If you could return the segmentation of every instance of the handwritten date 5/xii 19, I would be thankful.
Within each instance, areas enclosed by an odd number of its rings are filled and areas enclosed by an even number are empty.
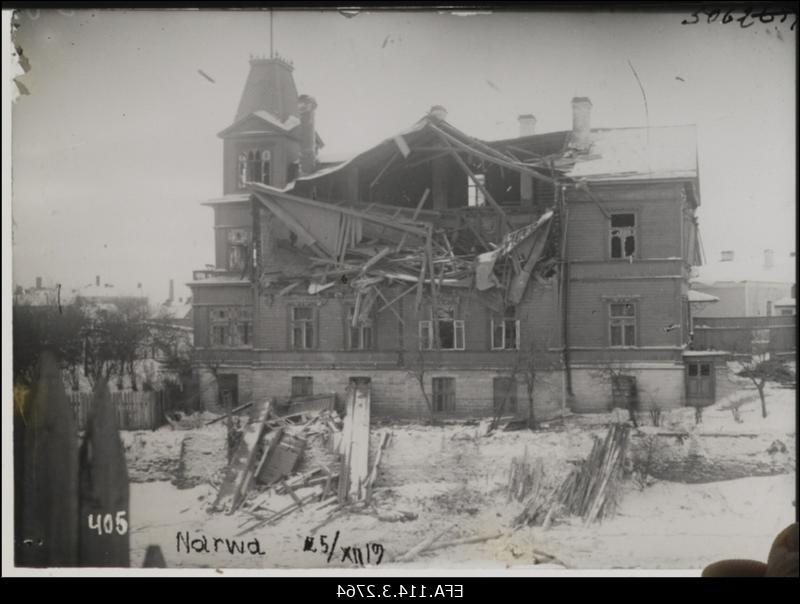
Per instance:
[[[784,23],[793,15],[793,21],[789,30],[794,31],[797,24],[797,13],[789,10],[779,10],[771,11],[765,8],[761,9],[746,8],[737,17],[738,11],[734,9],[727,10],[714,8],[708,8],[692,12],[690,17],[681,21],[682,25],[692,25],[704,22],[709,24],[716,23],[726,24],[738,23],[741,28],[748,28],[759,22],[763,24],[776,23]]]
[[[306,536],[303,551],[324,554],[327,558],[327,562],[331,563],[336,555],[336,562],[350,562],[358,566],[362,566],[372,564],[379,565],[383,559],[385,551],[383,545],[378,543],[366,543],[363,549],[359,546],[338,546],[339,531],[337,530],[332,540],[328,535],[322,534],[317,540],[312,536]]]

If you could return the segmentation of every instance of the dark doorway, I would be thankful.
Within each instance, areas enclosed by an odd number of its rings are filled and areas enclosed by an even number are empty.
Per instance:
[[[686,386],[687,404],[691,406],[703,406],[713,404],[715,399],[715,383],[714,378],[713,363],[709,361],[693,361],[686,363]]]
[[[238,374],[220,374],[218,377],[218,405],[224,409],[231,409],[238,406]]]

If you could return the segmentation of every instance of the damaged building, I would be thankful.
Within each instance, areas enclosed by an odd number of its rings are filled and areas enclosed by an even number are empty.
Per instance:
[[[448,122],[445,108],[436,105],[413,126],[339,164],[323,164],[317,160],[322,141],[315,128],[315,99],[297,93],[291,63],[280,57],[253,59],[234,123],[219,134],[223,141],[223,196],[205,202],[214,212],[215,264],[193,274],[194,359],[206,408],[270,397],[282,399],[325,393],[344,394],[351,383],[369,383],[372,415],[417,418],[428,416],[491,416],[498,411],[527,415],[531,390],[537,419],[549,418],[563,411],[606,411],[632,395],[643,408],[713,403],[723,358],[717,353],[689,351],[689,280],[691,267],[701,262],[696,210],[700,205],[695,127],[592,128],[590,99],[572,98],[573,128],[568,131],[537,134],[533,115],[520,116],[520,137],[492,142],[475,139]]]

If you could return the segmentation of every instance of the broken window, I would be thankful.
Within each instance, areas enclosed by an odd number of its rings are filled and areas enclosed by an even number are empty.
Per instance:
[[[357,326],[353,328],[353,318],[354,308],[349,306],[347,314],[347,348],[353,350],[367,350],[372,348],[373,332],[373,323],[372,319],[360,319]]]
[[[474,178],[468,176],[467,191],[468,207],[480,207],[485,205],[485,197],[483,192],[476,182],[477,181],[481,185],[485,185],[485,174],[474,174]]]
[[[493,318],[491,322],[491,329],[492,337],[491,348],[494,350],[514,350],[519,349],[519,338],[520,322],[516,318],[516,312],[515,307],[507,307],[503,315]]]
[[[494,412],[504,412],[515,413],[517,409],[517,384],[515,378],[506,376],[507,377],[495,377],[493,381],[494,407]]]
[[[218,307],[210,309],[211,335],[211,346],[252,346],[252,337],[253,333],[252,322],[252,309],[245,307]]]
[[[634,302],[618,302],[609,304],[610,328],[610,345],[615,347],[636,346],[636,308]]]
[[[437,312],[437,317],[436,321],[438,328],[438,348],[444,350],[464,350],[465,346],[465,332],[464,321],[455,318],[455,307],[440,307]],[[434,333],[434,326],[433,321],[419,321],[419,336],[421,349],[428,350],[432,349],[435,340]]]
[[[442,413],[455,412],[455,378],[445,377],[433,377],[432,382],[433,406],[434,412]]]
[[[315,324],[314,308],[310,307],[291,307],[291,320],[292,348],[296,350],[309,349],[313,349],[315,346],[314,332]]]
[[[291,398],[299,397],[312,396],[313,394],[313,378],[306,376],[293,376],[291,379]]]
[[[237,173],[238,177],[238,188],[242,189],[245,188],[247,182],[259,182],[265,184],[270,184],[270,163],[271,155],[268,150],[251,150],[241,152],[238,157]]]
[[[635,215],[631,213],[623,214],[612,214],[611,219],[610,242],[611,258],[626,258],[633,257],[635,250]]]

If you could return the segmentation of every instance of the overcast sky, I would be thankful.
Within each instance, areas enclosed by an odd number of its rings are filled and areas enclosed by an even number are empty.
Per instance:
[[[446,106],[450,123],[476,137],[493,139],[517,135],[517,114],[535,113],[538,133],[571,128],[571,97],[591,97],[593,127],[646,125],[643,96],[627,62],[632,61],[646,92],[650,126],[697,123],[701,194],[700,229],[709,261],[726,248],[748,256],[769,247],[782,257],[795,249],[796,32],[786,23],[758,24],[743,30],[738,23],[681,25],[684,14],[523,13],[459,16],[431,13],[363,13],[350,18],[331,12],[276,12],[274,22],[276,51],[294,61],[297,89],[318,99],[316,127],[326,143],[323,155],[346,156],[408,127],[436,103]],[[213,261],[212,211],[199,203],[222,193],[222,144],[215,134],[232,122],[248,71],[248,55],[269,53],[269,13],[236,11],[20,11],[15,40],[30,63],[31,71],[20,78],[31,94],[17,98],[13,108],[13,243],[15,284],[31,286],[36,276],[71,287],[91,283],[95,277],[130,289],[140,282],[154,303],[166,298],[169,278],[176,280],[176,296],[187,296],[191,271]],[[198,68],[216,80],[212,83],[199,74]]]

